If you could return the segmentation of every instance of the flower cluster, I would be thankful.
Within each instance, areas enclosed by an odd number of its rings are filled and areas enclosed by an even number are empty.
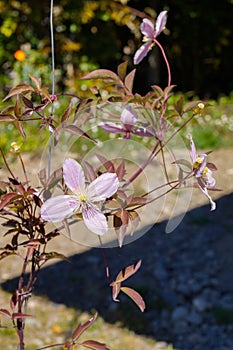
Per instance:
[[[98,124],[99,127],[106,131],[110,133],[123,134],[125,139],[130,139],[132,133],[133,134],[140,136],[147,136],[151,137],[155,135],[154,134],[145,128],[139,127],[137,127],[138,119],[136,111],[130,106],[129,106],[125,108],[124,108],[121,114],[120,120],[122,124],[122,125],[111,122],[101,123]]]
[[[212,199],[208,192],[208,188],[210,190],[215,190],[215,184],[216,182],[213,176],[213,174],[212,170],[217,170],[216,166],[212,163],[207,163],[207,154],[197,154],[195,145],[191,135],[190,136],[190,153],[193,164],[193,171],[195,176],[197,180],[197,185],[209,200],[211,205],[211,210],[215,210],[216,208],[216,204]]]

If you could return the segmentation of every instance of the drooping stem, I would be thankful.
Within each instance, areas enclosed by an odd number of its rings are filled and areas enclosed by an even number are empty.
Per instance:
[[[161,44],[155,39],[153,39],[156,44],[157,44],[161,51],[166,65],[168,74],[168,86],[171,86],[171,75],[170,66],[165,52]]]

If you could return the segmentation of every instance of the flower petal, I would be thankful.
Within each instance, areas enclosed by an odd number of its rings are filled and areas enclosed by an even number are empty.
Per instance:
[[[209,200],[210,202],[211,208],[210,210],[212,211],[216,209],[216,203],[214,202],[209,194],[207,189],[206,186],[203,186],[203,182],[202,184],[198,179],[198,183],[201,190],[204,194]]]
[[[41,208],[41,215],[42,219],[43,219],[50,222],[59,222],[69,217],[79,208],[80,204],[76,196],[65,195],[61,195],[59,196],[53,197],[45,201]]]
[[[136,135],[140,136],[144,136],[151,137],[155,136],[153,132],[150,131],[145,128],[136,128],[138,129],[133,129],[131,132]]]
[[[97,178],[89,185],[87,189],[88,193],[88,200],[93,201],[100,201],[110,197],[116,192],[119,186],[119,181],[117,175],[114,173],[104,173]]]
[[[137,114],[135,110],[130,106],[129,106],[125,108],[124,108],[121,114],[120,120],[124,125],[127,131],[130,131],[132,127],[136,124],[137,120]]]
[[[189,135],[190,141],[190,154],[193,164],[196,160],[196,148],[193,140],[191,135]]]
[[[76,190],[83,191],[85,188],[85,179],[83,170],[79,163],[74,160],[74,159],[69,158],[64,161],[63,166],[63,174],[64,180],[66,184],[73,193]]]
[[[147,54],[149,50],[152,43],[152,40],[151,40],[147,42],[140,47],[136,52],[134,56],[134,63],[135,65],[140,63],[142,60]]]
[[[149,19],[145,18],[144,18],[142,22],[140,27],[142,34],[148,38],[153,38],[155,33],[154,25]]]
[[[207,173],[205,175],[207,181],[206,182],[206,186],[207,188],[211,188],[215,186],[216,182],[216,181],[213,176],[213,172],[208,168]]]
[[[108,226],[106,218],[104,214],[97,208],[93,205],[86,205],[88,206],[82,208],[82,213],[84,222],[89,230],[99,235],[102,235],[108,232]]]
[[[120,133],[124,132],[124,130],[120,125],[110,122],[106,123],[99,123],[98,126],[104,130],[111,133]]]
[[[167,20],[167,11],[162,11],[158,16],[156,22],[155,29],[156,27],[155,32],[155,36],[157,37],[165,28]]]
[[[194,173],[197,178],[203,176],[203,173],[206,167],[207,161],[206,162],[207,156],[206,154],[198,154],[197,158],[194,164],[194,166],[197,162],[198,166],[194,169]],[[198,163],[197,161],[198,159]]]

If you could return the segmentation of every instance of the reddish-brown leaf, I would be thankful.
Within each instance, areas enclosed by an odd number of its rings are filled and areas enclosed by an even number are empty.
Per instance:
[[[19,182],[15,179],[9,178],[9,179],[11,183],[18,192],[20,192],[20,194],[24,195],[25,193],[25,189],[21,182]]]
[[[24,105],[28,108],[33,109],[33,104],[30,99],[29,99],[24,96],[22,96],[22,98]]]
[[[12,250],[7,250],[3,251],[0,255],[0,260],[2,260],[6,257],[12,255],[16,254],[15,253],[13,250],[13,248],[12,246]]]
[[[0,114],[0,122],[8,122],[15,121],[16,119],[13,115],[9,114]]]
[[[17,118],[20,118],[21,116],[21,107],[19,97],[19,95],[17,95],[16,101],[14,107],[14,113]]]
[[[185,97],[181,96],[178,101],[174,104],[174,107],[178,114],[181,115],[182,115],[183,109],[184,98]]]
[[[126,61],[118,65],[117,70],[118,75],[119,77],[122,81],[124,80],[126,75],[128,62]]]
[[[135,75],[136,71],[136,69],[133,70],[126,76],[125,81],[125,85],[127,89],[131,92],[132,92],[134,80]]]
[[[105,80],[105,79],[115,81],[119,83],[120,82],[121,84],[121,81],[117,75],[113,72],[109,70],[105,69],[100,69],[93,71],[89,73],[80,79],[81,80],[94,80],[98,79]]]
[[[42,90],[41,89],[41,78],[36,77],[31,74],[29,74],[29,76],[35,86],[38,91]]]
[[[95,180],[96,178],[96,173],[92,165],[88,162],[83,160],[82,163],[85,169],[85,173],[87,180],[87,181],[91,182]]]
[[[61,122],[65,122],[69,117],[73,107],[73,103],[71,100],[70,103],[68,107],[63,114],[61,118]]]
[[[0,311],[1,314],[11,319],[11,314],[8,310],[1,308]]]
[[[114,281],[118,283],[123,281],[127,279],[131,276],[137,272],[141,265],[141,260],[140,260],[135,264],[131,265],[125,268],[121,271],[120,272],[117,276],[116,280]]]
[[[95,350],[108,350],[107,346],[105,346],[107,345],[93,340],[87,340],[79,344],[87,348]]]
[[[0,210],[2,209],[9,204],[14,200],[19,197],[20,197],[20,195],[14,192],[12,193],[8,193],[1,197],[0,204]]]
[[[211,170],[214,171],[218,170],[217,169],[216,165],[213,163],[207,162],[206,166]]]
[[[117,283],[113,282],[109,285],[112,287],[112,296],[113,300],[118,302],[119,300],[117,298],[119,294],[121,286],[121,283]]]
[[[144,197],[142,197],[136,196],[138,197],[134,197],[130,198],[129,203],[128,201],[127,207],[138,205],[143,205],[147,203],[148,201],[148,199]]]
[[[58,259],[65,260],[69,262],[71,261],[64,255],[60,253],[53,251],[52,252],[42,253],[40,257],[40,260],[47,261],[53,259]]]
[[[122,180],[124,176],[126,173],[125,163],[123,159],[122,161],[117,168],[116,171],[117,176],[119,180]]]
[[[140,223],[141,220],[139,214],[135,211],[129,211],[129,215],[131,224],[132,226],[131,235],[133,235],[133,234],[137,228]]]
[[[22,93],[33,92],[35,91],[33,87],[27,84],[21,84],[17,85],[18,86],[12,88],[8,94],[3,100],[3,102],[7,100],[7,99],[16,95],[18,95]]]
[[[114,214],[113,221],[116,232],[118,239],[120,248],[121,246],[122,248],[123,241],[126,234],[127,229],[129,221],[129,215],[128,211],[124,210],[120,210]]]
[[[25,141],[26,139],[26,135],[24,131],[23,126],[21,121],[17,121],[17,127],[20,133],[24,139]]]
[[[83,324],[79,324],[75,330],[74,331],[72,335],[72,340],[74,340],[78,339],[83,332],[93,324],[96,321],[98,314],[99,313],[95,313],[93,317]]]
[[[115,172],[115,168],[113,163],[103,156],[99,154],[96,154],[97,157],[101,163],[101,165],[103,165],[108,172]]]
[[[46,174],[46,169],[44,168],[40,170],[38,175],[41,182],[43,186],[45,186],[47,177]]]
[[[96,140],[95,140],[92,138],[82,130],[76,126],[74,125],[67,125],[62,128],[63,130],[69,132],[71,134],[79,136],[84,138],[95,143],[97,143]]]
[[[140,294],[138,292],[131,288],[127,287],[121,287],[121,291],[123,292],[131,298],[136,304],[139,307],[142,312],[144,312],[146,306],[144,301]]]
[[[12,315],[12,319],[17,319],[22,318],[33,317],[31,315],[23,313],[13,313]]]

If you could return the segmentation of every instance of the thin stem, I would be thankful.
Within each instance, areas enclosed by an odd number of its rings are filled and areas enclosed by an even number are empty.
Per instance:
[[[50,27],[51,47],[51,61],[52,67],[52,97],[54,97],[55,91],[55,60],[54,45],[54,41],[53,22],[53,0],[51,0],[50,3]],[[50,129],[49,145],[48,154],[48,177],[50,176],[51,168],[51,163],[52,143],[52,139],[53,133]],[[53,116],[54,112],[54,101],[52,98],[51,113],[51,117]]]
[[[161,51],[165,61],[167,67],[168,75],[168,86],[172,85],[171,84],[171,75],[170,66],[164,50],[161,44],[155,39],[154,40],[154,41],[159,47]]]
[[[7,162],[4,154],[1,148],[0,147],[0,152],[2,156],[4,163],[6,166],[13,179],[15,179],[16,181],[16,179]]]
[[[53,23],[53,0],[51,0],[50,3],[50,30],[51,44],[51,48],[52,72],[52,96],[54,96],[55,90],[55,62],[54,45],[54,40]],[[53,108],[53,103],[52,105],[52,110]]]
[[[18,153],[18,156],[20,160],[24,175],[27,186],[29,183],[29,182],[26,171],[22,157],[20,153]]]
[[[111,283],[110,276],[109,267],[107,259],[104,248],[102,242],[101,238],[102,237],[98,236],[99,240],[102,253],[105,265],[106,275],[108,282],[109,286]]]
[[[150,155],[143,165],[131,176],[123,186],[124,189],[126,187],[135,180],[143,171],[150,163],[153,159],[154,158],[154,154],[156,151],[156,150],[160,143],[160,141],[157,141]]]

